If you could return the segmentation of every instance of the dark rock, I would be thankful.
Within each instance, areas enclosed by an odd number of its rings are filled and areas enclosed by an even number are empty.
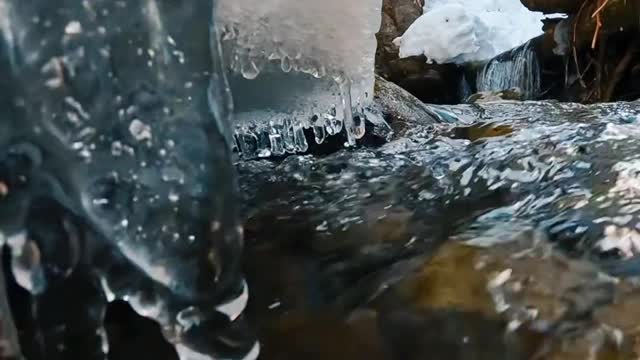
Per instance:
[[[460,99],[458,92],[462,71],[457,66],[449,64],[442,65],[436,64],[427,64],[427,57],[421,56],[400,59],[398,49],[392,41],[403,34],[416,19],[422,15],[422,8],[419,1],[411,0],[384,0],[381,29],[377,35],[378,47],[376,54],[376,72],[383,77],[399,85],[424,102],[438,104],[451,104],[458,103]]]
[[[461,99],[459,91],[462,78],[463,69],[454,64],[428,64],[425,56],[413,57],[393,60],[388,65],[388,70],[387,79],[397,84],[408,91],[422,101],[426,103],[439,104],[452,104],[459,103]]]
[[[539,11],[547,14],[560,13],[573,13],[578,11],[583,2],[585,2],[588,0],[521,0],[522,4],[532,11]]]

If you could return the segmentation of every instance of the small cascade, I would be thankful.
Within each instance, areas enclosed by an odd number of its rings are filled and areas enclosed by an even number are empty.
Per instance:
[[[537,55],[531,42],[527,42],[521,46],[497,56],[488,62],[479,73],[477,79],[477,92],[500,91],[518,87],[522,93],[525,100],[532,100],[537,99],[540,94],[541,80],[540,67]]]

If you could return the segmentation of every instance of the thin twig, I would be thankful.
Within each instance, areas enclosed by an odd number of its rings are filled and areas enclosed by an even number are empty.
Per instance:
[[[632,60],[634,55],[640,46],[640,41],[636,40],[631,43],[628,48],[624,56],[621,60],[616,67],[613,75],[608,85],[605,93],[602,101],[611,101],[616,88],[630,64]]]
[[[591,18],[593,18],[599,15],[599,14],[604,8],[608,4],[609,0],[604,0],[604,1],[592,15]]]
[[[573,31],[572,48],[573,52],[573,56],[576,68],[576,72],[578,76],[578,79],[582,87],[585,88],[587,87],[583,79],[582,73],[580,71],[580,67],[578,58],[577,53],[576,45],[577,39],[577,26],[582,12],[587,2],[588,1],[584,1],[580,7],[576,15],[574,22]]]

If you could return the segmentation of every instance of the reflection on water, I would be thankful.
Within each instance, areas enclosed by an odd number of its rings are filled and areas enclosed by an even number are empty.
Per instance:
[[[253,297],[250,302],[251,316],[263,340],[266,359],[333,358],[412,359],[636,359],[640,342],[634,320],[640,293],[634,278],[640,274],[638,221],[640,184],[640,104],[622,103],[592,106],[546,102],[502,102],[431,109],[444,122],[393,124],[403,135],[378,148],[347,149],[324,157],[294,156],[278,161],[257,161],[237,163],[247,219],[247,243],[246,270]]]

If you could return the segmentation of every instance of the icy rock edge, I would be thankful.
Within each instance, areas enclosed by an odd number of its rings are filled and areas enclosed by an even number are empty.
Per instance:
[[[223,53],[234,98],[233,136],[238,152],[245,158],[266,157],[305,152],[309,149],[308,139],[320,145],[332,136],[341,135],[346,139],[345,146],[352,146],[365,135],[365,121],[381,125],[382,118],[371,108],[373,96],[375,51],[377,45],[375,35],[379,29],[381,20],[381,0],[355,0],[346,3],[340,0],[315,1],[311,0],[222,0],[217,3],[216,25],[221,38]]]

